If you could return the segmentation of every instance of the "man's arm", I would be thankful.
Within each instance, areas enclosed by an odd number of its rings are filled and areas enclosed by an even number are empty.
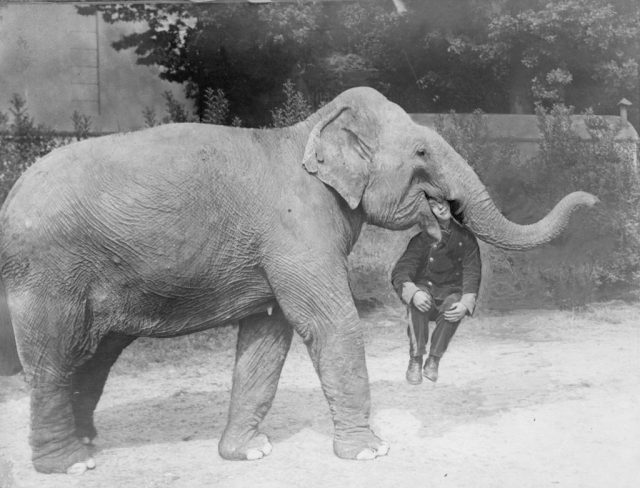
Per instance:
[[[418,234],[410,240],[407,248],[394,267],[391,276],[392,285],[398,295],[406,304],[410,304],[414,294],[419,290],[414,281],[419,268],[424,258],[425,250],[425,243],[422,234]]]

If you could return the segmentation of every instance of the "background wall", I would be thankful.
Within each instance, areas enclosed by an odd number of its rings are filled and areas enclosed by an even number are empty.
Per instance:
[[[126,131],[144,127],[142,111],[145,107],[155,108],[159,115],[164,113],[163,91],[170,90],[179,101],[185,101],[181,85],[160,80],[158,68],[136,65],[133,50],[115,51],[110,44],[124,34],[144,30],[145,24],[108,25],[94,16],[79,16],[74,5],[48,4],[13,4],[0,7],[0,111],[5,112],[12,94],[17,93],[27,100],[29,112],[37,122],[58,130],[73,130],[71,116],[74,110],[91,117],[93,130],[100,132]]]

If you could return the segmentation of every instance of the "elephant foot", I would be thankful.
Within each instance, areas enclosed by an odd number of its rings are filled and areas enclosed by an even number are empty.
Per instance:
[[[48,378],[40,379],[40,384],[32,388],[31,395],[31,431],[29,440],[32,448],[32,461],[35,469],[42,473],[57,473],[80,474],[90,469],[94,469],[96,464],[91,455],[91,450],[85,442],[96,436],[92,412],[81,416],[82,410],[77,408],[77,403],[74,405],[72,392],[68,385],[55,383]]]
[[[344,459],[359,460],[372,460],[378,457],[387,455],[390,448],[389,444],[377,437],[371,430],[368,429],[362,432],[336,435],[334,439],[334,453],[339,457]]]
[[[90,452],[87,446],[75,440],[72,452],[66,455],[59,452],[51,452],[46,455],[39,456],[36,450],[34,453],[33,464],[36,471],[43,473],[65,473],[73,475],[78,475],[83,473],[96,467],[95,461],[91,456]]]
[[[219,444],[219,453],[221,457],[227,460],[258,460],[270,454],[272,450],[272,445],[266,435],[261,433],[257,433],[252,437],[245,441],[237,437],[235,437],[225,432]]]

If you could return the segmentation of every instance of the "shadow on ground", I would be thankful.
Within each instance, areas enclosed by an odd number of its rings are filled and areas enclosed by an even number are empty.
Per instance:
[[[449,429],[511,411],[581,396],[581,392],[590,387],[585,383],[560,385],[550,382],[538,381],[523,384],[520,389],[511,387],[506,394],[498,379],[477,384],[455,385],[423,385],[415,387],[399,381],[377,381],[372,384],[372,402],[377,413],[401,407],[419,422],[420,428],[417,434],[421,437],[441,436]],[[179,392],[170,396],[123,404],[96,412],[96,426],[103,435],[96,440],[98,450],[148,444],[184,442],[219,438],[226,424],[229,396],[229,391],[203,392]],[[273,442],[282,442],[309,428],[323,435],[332,436],[333,428],[327,404],[320,390],[316,389],[279,389],[274,404],[261,427]]]

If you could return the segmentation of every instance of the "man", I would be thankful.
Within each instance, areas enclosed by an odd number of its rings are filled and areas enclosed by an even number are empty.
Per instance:
[[[474,235],[452,218],[449,202],[443,200],[429,199],[430,207],[440,226],[443,239],[438,243],[424,231],[413,237],[392,271],[392,284],[399,296],[409,307],[411,320],[408,329],[410,344],[410,359],[405,379],[411,384],[420,384],[423,376],[432,381],[437,381],[439,363],[462,318],[473,313],[481,280],[481,262],[478,244]],[[422,372],[422,362],[429,336],[429,320],[435,320],[436,326],[431,336],[430,352]]]

